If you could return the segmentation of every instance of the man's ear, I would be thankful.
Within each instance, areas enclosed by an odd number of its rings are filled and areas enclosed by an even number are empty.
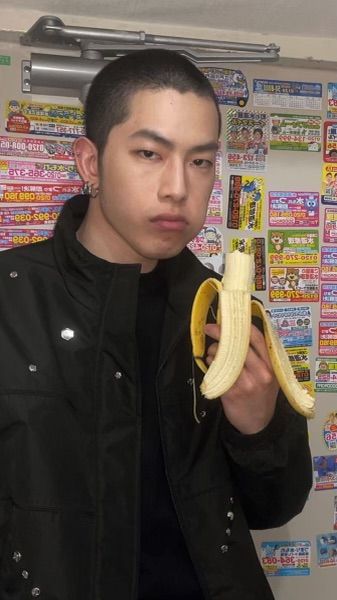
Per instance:
[[[84,136],[76,139],[73,145],[73,150],[76,163],[77,169],[82,178],[85,183],[88,183],[95,188],[99,188],[98,152],[94,143]]]

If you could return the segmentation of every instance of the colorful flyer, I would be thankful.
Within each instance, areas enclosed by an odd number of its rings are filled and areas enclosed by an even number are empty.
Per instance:
[[[222,169],[223,159],[223,155],[221,150],[219,150],[218,152],[217,150],[215,161],[215,179],[217,180],[221,180],[222,178]]]
[[[246,105],[249,97],[249,93],[247,81],[242,71],[226,68],[204,67],[200,69],[204,73],[211,83],[217,97],[219,104],[243,107]]]
[[[334,83],[330,82],[332,83],[328,83],[328,105],[327,118],[330,119],[337,119],[337,83]]]
[[[319,299],[319,269],[316,267],[270,267],[269,290],[269,300],[275,302],[317,302]]]
[[[49,238],[53,235],[53,228],[43,229],[40,228],[32,229],[29,228],[20,230],[16,228],[10,229],[0,229],[0,250],[9,249],[18,246],[39,242]]]
[[[321,281],[333,281],[337,282],[337,247],[322,246],[321,251]]]
[[[7,55],[0,55],[0,65],[3,66],[10,66],[11,64],[11,57]]]
[[[270,150],[284,150],[303,151],[320,152],[322,144],[322,121],[320,116],[299,115],[287,114],[270,114]]]
[[[209,201],[205,224],[214,224],[221,225],[223,222],[223,194],[222,185],[221,181],[215,181],[215,182]]]
[[[254,106],[258,106],[278,108],[293,108],[321,110],[322,106],[322,83],[286,81],[263,79],[253,79],[253,92]]]
[[[337,530],[337,496],[335,496],[334,499],[334,511],[333,522],[333,526],[334,530]]]
[[[32,226],[45,225],[54,225],[62,209],[62,204],[4,204],[0,204],[0,227],[10,227],[27,225]]]
[[[279,191],[271,191],[269,194],[269,225],[277,227],[317,227],[319,224],[319,194],[315,192]]]
[[[299,382],[310,381],[310,372],[309,351],[307,347],[299,347],[295,348],[287,348],[287,353],[293,370],[296,377]]]
[[[199,258],[211,257],[214,255],[223,255],[223,239],[221,231],[215,226],[205,225],[199,233],[188,245],[189,249]]]
[[[310,575],[311,556],[311,545],[310,541],[304,541],[267,541],[261,543],[261,563],[264,571],[267,576],[306,576]]]
[[[29,162],[23,161],[12,161],[0,160],[0,181],[6,180],[33,181],[72,181],[74,180],[81,181],[80,175],[79,175],[74,164],[48,163]]]
[[[265,238],[233,238],[231,241],[231,251],[240,250],[241,252],[254,253],[254,282],[253,287],[254,291],[262,291],[266,290],[266,268],[265,245]]]
[[[327,456],[313,456],[313,469],[315,486],[314,489],[317,490],[322,490],[337,489],[337,455],[329,455]]]
[[[337,162],[337,121],[324,121],[324,143],[323,160],[326,162]]]
[[[324,440],[327,446],[328,450],[333,451],[337,450],[337,412],[333,412],[328,415],[324,423],[323,434]]]
[[[328,357],[323,359],[321,358],[316,358],[315,367],[315,387],[316,391],[321,392],[337,392],[337,358],[330,358]]]
[[[275,307],[269,309],[269,312],[274,329],[275,328],[282,343],[287,348],[295,347],[312,346],[312,323],[311,308],[308,306],[297,306],[291,307],[288,306],[284,307]]]
[[[4,184],[0,184],[0,202],[11,203],[19,202],[20,203],[45,203],[64,202],[74,195],[82,193],[83,187],[83,183],[59,184],[52,185],[44,184]]]
[[[326,208],[324,216],[324,230],[323,241],[329,243],[333,243],[337,244],[337,207],[334,209]]]
[[[295,265],[299,264],[314,265],[318,263],[319,241],[319,234],[318,230],[289,230],[284,231],[272,230],[268,230],[268,246],[269,262],[271,266],[278,265]]]
[[[255,171],[264,171],[266,166],[266,157],[268,153],[268,118],[266,113],[230,109],[227,114],[227,137],[226,141],[227,157],[227,164],[230,169],[235,169]]]
[[[337,357],[337,320],[335,321],[319,321],[319,355],[324,356]]]
[[[81,135],[85,135],[85,131],[83,117],[83,109],[76,106],[34,102],[22,100],[10,99],[7,103],[5,108],[6,130],[12,133],[59,136],[68,137],[77,137]]]
[[[52,159],[68,161],[69,160],[74,161],[72,142],[68,141],[57,141],[49,139],[27,138],[22,138],[7,136],[0,136],[0,155],[5,156],[24,157],[34,159],[43,159],[48,160]]]
[[[337,205],[337,163],[325,163],[322,168],[321,196],[321,200],[323,204],[328,204]]]
[[[322,319],[330,320],[334,319],[337,320],[337,283],[323,283],[321,286],[321,300],[320,315]]]
[[[227,221],[227,227],[231,229],[235,229],[251,231],[260,231],[262,227],[262,213],[265,194],[265,181],[263,177],[251,175],[230,175],[229,186],[228,208]]]
[[[337,566],[337,536],[335,532],[333,533],[328,533],[320,534],[316,536],[317,553],[317,563],[319,567]]]

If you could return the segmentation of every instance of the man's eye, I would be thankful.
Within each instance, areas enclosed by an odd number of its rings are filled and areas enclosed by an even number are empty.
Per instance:
[[[195,159],[194,161],[193,159],[193,163],[196,167],[205,168],[211,168],[213,165],[212,161],[205,159]]]
[[[144,149],[139,151],[140,156],[147,159],[154,159],[158,157],[158,154],[150,150],[146,150]]]

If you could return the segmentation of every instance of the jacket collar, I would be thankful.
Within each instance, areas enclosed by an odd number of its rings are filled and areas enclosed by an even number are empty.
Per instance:
[[[138,278],[140,271],[140,265],[123,265],[109,262],[93,255],[77,240],[76,233],[86,213],[90,198],[84,194],[73,197],[65,203],[55,228],[53,243],[56,262],[69,290],[82,304],[92,308],[103,300],[111,278],[115,273],[132,276]],[[211,274],[186,247],[178,256],[162,261],[164,272],[167,279],[169,293],[168,298],[167,323],[165,329],[171,327],[174,321],[176,328],[178,320],[182,324],[190,314],[190,310],[196,290],[202,281]],[[170,337],[172,340],[172,330]]]

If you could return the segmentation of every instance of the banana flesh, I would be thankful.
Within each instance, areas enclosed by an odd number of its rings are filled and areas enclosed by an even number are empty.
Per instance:
[[[234,384],[242,371],[248,351],[252,316],[257,316],[262,320],[265,339],[271,363],[276,377],[280,386],[292,407],[298,412],[308,418],[312,418],[314,414],[314,399],[305,388],[300,385],[296,378],[286,351],[273,328],[269,316],[261,303],[251,298],[251,286],[253,263],[253,256],[237,251],[226,254],[226,268],[222,281],[212,278],[205,280],[200,286],[196,294],[192,308],[191,321],[191,335],[193,356],[200,369],[205,373],[200,389],[204,396],[209,399],[217,398],[227,392]],[[218,306],[216,320],[221,326],[221,332],[216,355],[209,368],[204,361],[205,351],[205,335],[204,330],[210,308],[218,295]]]

